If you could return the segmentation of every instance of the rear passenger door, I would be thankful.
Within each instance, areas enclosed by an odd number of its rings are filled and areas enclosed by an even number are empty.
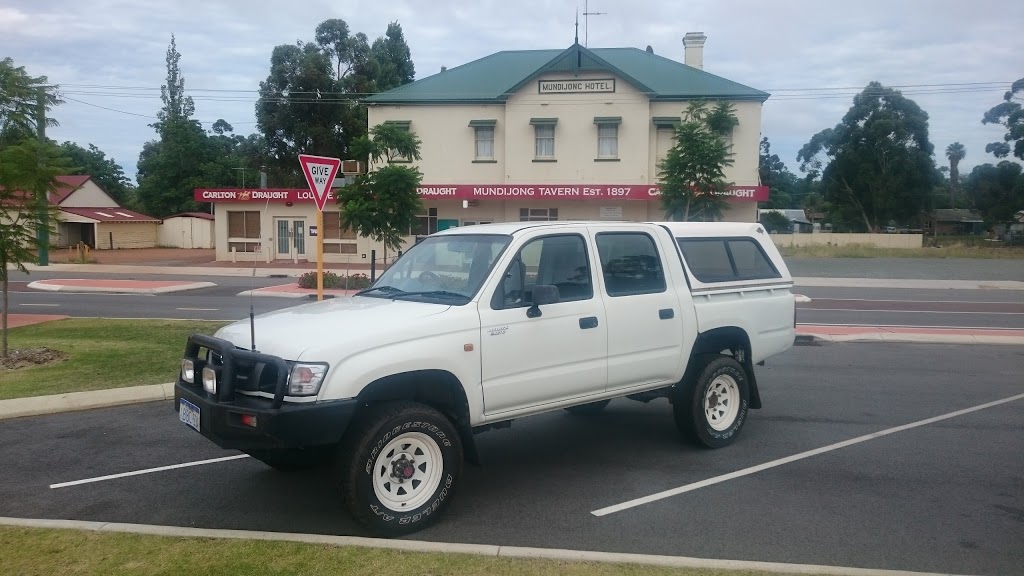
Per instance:
[[[682,361],[683,331],[683,316],[676,292],[669,288],[666,273],[667,255],[659,246],[654,237],[645,231],[628,231],[598,232],[594,237],[599,257],[608,329],[608,390],[672,382]]]

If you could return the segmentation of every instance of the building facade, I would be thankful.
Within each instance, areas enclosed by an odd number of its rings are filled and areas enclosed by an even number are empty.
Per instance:
[[[674,129],[693,100],[726,101],[732,105],[739,123],[729,137],[734,159],[725,176],[731,183],[724,220],[757,221],[757,201],[767,199],[767,187],[759,186],[758,170],[761,111],[768,94],[703,71],[703,34],[690,32],[684,40],[686,64],[635,48],[588,49],[577,43],[564,50],[503,51],[366,99],[369,126],[388,123],[414,132],[421,141],[421,159],[414,164],[424,174],[420,191],[425,210],[407,241],[450,227],[523,220],[664,220],[658,185],[658,165],[673,144]],[[215,231],[218,259],[315,260],[315,244],[307,232],[316,219],[311,194],[303,190],[196,190],[196,200],[217,202]],[[325,212],[325,261],[364,260],[373,243],[339,229],[336,212]]]

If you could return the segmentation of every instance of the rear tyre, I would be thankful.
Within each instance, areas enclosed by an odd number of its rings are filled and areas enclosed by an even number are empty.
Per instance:
[[[565,410],[573,414],[586,415],[590,415],[599,413],[610,404],[610,399],[606,399],[598,401],[574,406],[565,407]]]
[[[329,454],[325,448],[294,449],[251,450],[247,451],[249,455],[280,472],[294,472],[324,467],[329,461]]]
[[[749,383],[743,366],[732,357],[719,355],[708,361],[691,387],[677,398],[673,405],[673,412],[677,427],[684,437],[709,448],[722,448],[735,441],[746,420],[749,402]]]
[[[360,419],[340,447],[337,457],[340,486],[345,504],[354,520],[374,536],[393,537],[418,531],[435,522],[450,502],[462,471],[463,449],[457,430],[445,416],[432,407],[412,402],[393,402],[374,407]]]

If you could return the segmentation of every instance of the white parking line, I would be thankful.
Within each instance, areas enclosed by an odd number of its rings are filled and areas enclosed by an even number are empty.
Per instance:
[[[211,459],[178,464],[147,469],[73,481],[55,484],[51,484],[49,488],[54,489],[121,478],[183,468],[228,461],[250,457],[247,453],[231,456]]]
[[[765,470],[877,438],[985,409],[1017,400],[1024,399],[1024,393],[1014,396],[896,427],[869,434],[765,463],[661,492],[590,512],[596,516],[601,517],[663,499],[759,472]]]
[[[184,311],[215,311],[220,310],[217,308],[196,308],[184,307],[180,307],[175,310]]]
[[[20,303],[19,306],[43,307],[56,307],[60,304],[45,303]]]

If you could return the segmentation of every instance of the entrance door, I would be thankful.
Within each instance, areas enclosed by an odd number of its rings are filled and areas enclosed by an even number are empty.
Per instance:
[[[294,257],[305,257],[305,223],[304,219],[275,218],[277,239],[276,244],[276,253],[275,258],[282,259],[290,259]]]

